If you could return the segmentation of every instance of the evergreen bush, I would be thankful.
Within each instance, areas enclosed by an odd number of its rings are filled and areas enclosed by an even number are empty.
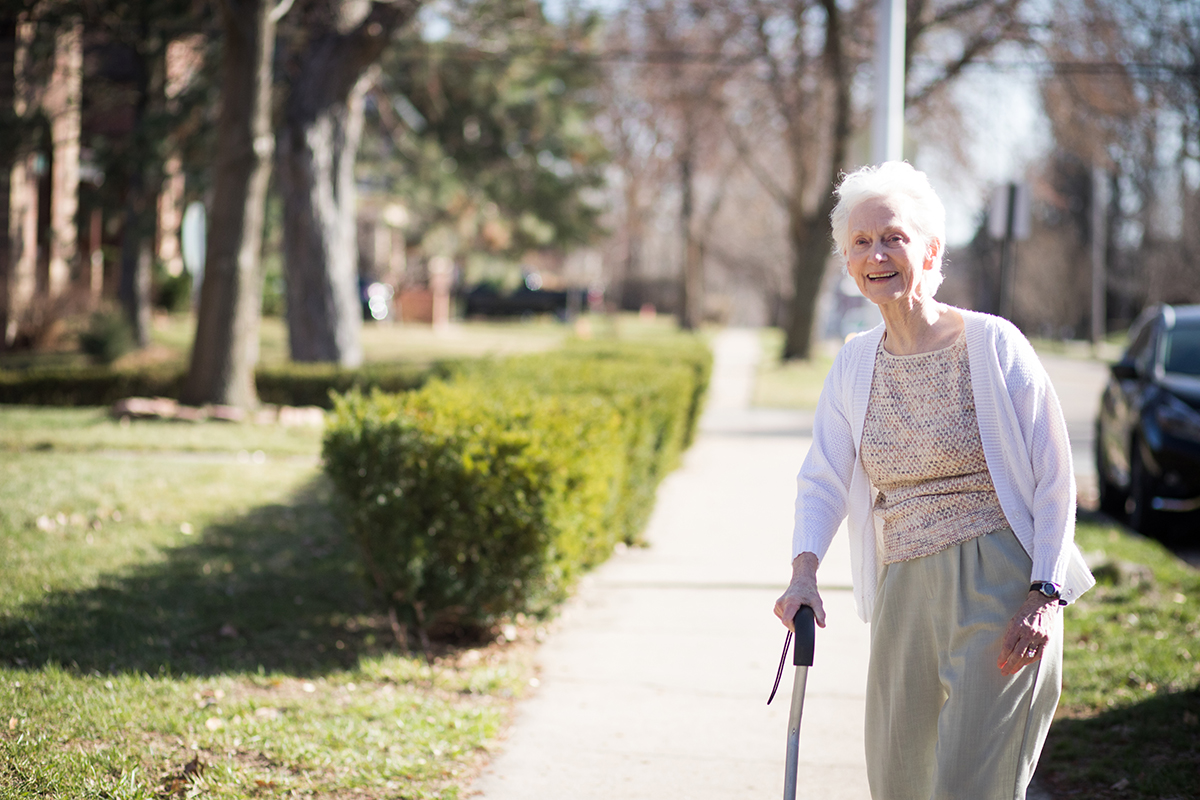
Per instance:
[[[110,364],[132,349],[135,343],[132,328],[122,312],[118,309],[103,309],[92,314],[87,328],[79,334],[80,349],[98,363]]]
[[[117,368],[97,365],[13,370],[0,370],[0,404],[72,406],[105,406],[127,397],[179,397],[186,370],[176,363],[133,368]],[[405,364],[374,364],[351,370],[328,364],[295,364],[259,368],[256,373],[256,385],[261,402],[279,405],[333,407],[332,392],[367,391],[378,388],[391,393],[419,388],[430,376],[444,374],[446,367]]]
[[[338,398],[326,429],[324,460],[361,551],[364,570],[392,611],[419,631],[486,626],[517,612],[541,613],[562,598],[578,573],[604,560],[618,541],[636,542],[649,516],[659,482],[676,463],[691,433],[710,369],[706,351],[672,355],[619,348],[569,348],[561,352],[460,365],[448,377],[405,395],[349,393]]]
[[[577,573],[605,559],[616,542],[612,499],[617,491],[623,457],[618,413],[591,398],[541,395],[514,387],[503,390],[484,381],[460,381],[451,386],[437,380],[418,391],[403,395],[349,393],[339,399],[327,425],[324,452],[326,470],[339,493],[368,578],[403,622],[419,630],[487,626],[513,611],[540,612],[561,599]]]

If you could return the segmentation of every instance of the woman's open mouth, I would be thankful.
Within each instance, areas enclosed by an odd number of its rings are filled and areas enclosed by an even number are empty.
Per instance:
[[[868,281],[884,281],[896,276],[898,273],[894,271],[889,272],[873,273],[867,275]]]

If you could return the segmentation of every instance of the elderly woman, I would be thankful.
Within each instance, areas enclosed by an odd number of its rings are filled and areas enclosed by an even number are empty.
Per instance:
[[[1075,487],[1066,425],[1053,387],[1027,340],[1005,320],[935,301],[944,249],[944,209],[925,176],[905,163],[891,162],[854,171],[841,182],[832,221],[835,246],[862,294],[879,307],[884,323],[846,343],[836,358],[819,399],[812,445],[798,476],[791,583],[774,608],[788,627],[801,604],[813,607],[818,625],[827,623],[815,571],[847,514],[857,610],[872,625],[866,720],[868,775],[874,800],[1019,800],[1024,797],[1060,695],[1062,646],[1061,609],[1095,583],[1073,544]]]

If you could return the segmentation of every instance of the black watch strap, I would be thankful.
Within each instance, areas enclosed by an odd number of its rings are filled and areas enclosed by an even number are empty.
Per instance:
[[[1030,589],[1031,592],[1035,591],[1040,593],[1046,597],[1057,601],[1059,605],[1067,605],[1066,601],[1062,600],[1060,587],[1052,582],[1046,581],[1036,581],[1031,584]]]

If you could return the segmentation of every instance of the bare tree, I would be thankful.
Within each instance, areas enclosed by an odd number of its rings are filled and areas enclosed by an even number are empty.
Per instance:
[[[680,326],[690,329],[700,326],[705,314],[705,249],[730,180],[739,163],[736,153],[729,153],[723,128],[724,91],[742,65],[738,58],[728,52],[740,33],[741,18],[728,13],[724,5],[700,0],[635,0],[618,21],[617,32],[608,46],[639,54],[636,67],[622,62],[609,71],[613,87],[610,111],[611,136],[618,164],[623,168],[627,242],[626,273],[637,260],[647,214],[643,194],[660,199],[669,186],[678,190]],[[621,96],[617,83],[622,82],[631,95]]]
[[[291,1],[275,7],[274,0],[222,0],[219,5],[224,31],[224,45],[221,69],[221,108],[218,126],[211,223],[208,235],[204,275],[190,367],[181,399],[190,404],[215,403],[250,408],[258,403],[253,374],[257,363],[262,284],[261,257],[265,207],[273,150],[271,118],[272,59],[274,51],[276,23]]]
[[[1147,4],[1129,0],[1063,0],[1046,46],[1056,70],[1043,86],[1043,99],[1058,147],[1088,165],[1106,171],[1111,179],[1109,292],[1118,308],[1156,302],[1194,302],[1200,299],[1200,280],[1193,265],[1200,254],[1200,228],[1195,219],[1200,207],[1200,69],[1200,4],[1192,0],[1176,3]]]
[[[279,182],[284,202],[284,249],[289,345],[294,361],[330,361],[353,367],[361,362],[361,322],[357,283],[354,167],[363,121],[363,97],[370,81],[369,74],[397,30],[414,18],[420,0],[310,0],[287,31],[288,51],[285,62],[288,91],[277,139]]]
[[[792,255],[790,312],[785,327],[784,358],[808,358],[812,351],[817,303],[829,257],[828,219],[834,204],[833,190],[839,172],[849,166],[850,140],[863,126],[863,115],[854,108],[854,85],[869,59],[869,40],[862,40],[861,31],[874,31],[874,2],[837,3],[833,0],[795,0],[791,1],[743,0],[737,6],[745,20],[747,54],[755,60],[761,91],[754,96],[756,108],[746,115],[748,124],[730,124],[730,135],[755,176],[786,213]],[[969,0],[941,3],[922,0],[910,4],[906,34],[908,60],[907,93],[915,116],[968,66],[1004,41],[1027,39],[1029,22],[1022,18],[1023,0],[1006,0],[998,3]],[[780,128],[782,166],[772,167],[759,160],[755,132]],[[930,53],[917,64],[916,57],[927,45]]]

